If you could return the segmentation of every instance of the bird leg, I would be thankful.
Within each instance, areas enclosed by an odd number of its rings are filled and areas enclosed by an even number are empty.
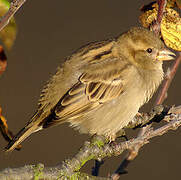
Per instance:
[[[122,129],[116,134],[117,136],[117,138],[124,138],[127,142],[128,140],[128,139],[126,135],[126,133],[124,129]]]

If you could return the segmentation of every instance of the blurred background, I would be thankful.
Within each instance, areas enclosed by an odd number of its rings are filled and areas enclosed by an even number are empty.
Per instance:
[[[6,51],[8,59],[8,66],[6,71],[0,78],[0,105],[3,110],[3,114],[8,121],[10,130],[16,133],[26,124],[36,110],[39,96],[42,89],[49,77],[55,73],[58,66],[63,62],[65,57],[81,46],[89,42],[114,37],[127,30],[132,26],[139,26],[138,18],[140,14],[139,9],[142,5],[151,2],[150,0],[126,0],[128,1],[93,0],[89,1],[81,0],[71,1],[73,0],[60,0],[48,1],[49,0],[40,1],[32,0],[25,3],[15,16],[18,27],[18,32],[16,40],[11,51]],[[66,123],[59,126],[36,133],[31,136],[23,143],[23,147],[21,151],[14,151],[9,155],[4,154],[3,149],[7,143],[0,135],[0,170],[9,167],[20,167],[29,164],[33,164],[42,163],[46,166],[54,166],[60,163],[67,158],[70,158],[77,153],[79,148],[83,145],[84,141],[89,139],[89,135],[82,135],[70,128]],[[180,177],[181,145],[180,141],[181,133],[181,128],[176,131],[171,131],[165,135],[152,139],[150,143],[146,145],[142,148],[138,157],[132,162],[128,168],[128,174],[122,176],[121,179],[128,180],[133,179],[148,179],[146,180],[161,179],[168,180]],[[179,70],[169,90],[168,98],[164,103],[168,105],[181,105],[181,86],[180,81],[181,71]],[[123,155],[118,157],[106,158],[105,162],[100,171],[100,176],[106,176],[110,173],[114,172],[124,157]],[[83,169],[84,172],[90,173],[94,162],[90,161]],[[149,112],[153,104],[154,99],[140,111]],[[167,63],[167,66],[172,64]]]

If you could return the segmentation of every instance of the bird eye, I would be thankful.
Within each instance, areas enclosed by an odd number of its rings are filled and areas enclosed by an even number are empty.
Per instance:
[[[153,52],[152,51],[151,47],[150,49],[149,47],[146,51],[149,53]]]

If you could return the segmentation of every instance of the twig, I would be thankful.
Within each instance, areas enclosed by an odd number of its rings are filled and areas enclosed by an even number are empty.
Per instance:
[[[167,0],[158,0],[158,5],[159,7],[157,15],[157,19],[155,23],[153,24],[152,28],[155,34],[158,35],[159,35],[161,27],[160,29],[161,25],[161,23],[165,10],[167,2]]]
[[[161,104],[162,104],[164,100],[165,100],[167,96],[167,92],[170,85],[176,73],[180,63],[181,63],[181,53],[179,53],[179,55],[176,60],[172,67],[171,66],[171,70],[167,73],[166,78],[163,83],[162,87],[156,100],[156,105]]]
[[[0,20],[0,31],[8,24],[10,20],[18,10],[25,2],[27,0],[13,0],[10,5],[10,7],[8,11]]]
[[[151,138],[162,135],[166,133],[170,130],[176,130],[181,124],[181,106],[173,107],[169,109],[168,113],[164,118],[168,123],[156,129],[149,129],[143,136],[139,136],[136,138],[130,139],[129,141],[121,142],[115,145],[113,144],[106,144],[104,139],[100,137],[96,138],[99,140],[96,142],[92,140],[89,142],[85,142],[84,146],[81,149],[76,156],[71,159],[66,160],[62,165],[50,168],[45,168],[41,165],[36,166],[32,165],[29,165],[22,168],[6,169],[0,172],[0,180],[9,179],[31,179],[37,177],[40,179],[82,179],[96,179],[94,180],[103,179],[107,180],[111,178],[94,177],[80,172],[80,168],[88,161],[94,159],[100,159],[113,156],[118,156],[128,149],[132,149],[133,150],[138,149],[148,143]],[[132,154],[128,157],[133,157],[130,159],[127,161],[132,161],[136,155]],[[111,180],[116,180],[115,176],[113,175]],[[130,151],[133,152],[135,151]]]

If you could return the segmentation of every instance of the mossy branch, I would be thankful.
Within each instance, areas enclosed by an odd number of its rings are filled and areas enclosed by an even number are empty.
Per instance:
[[[21,179],[52,179],[107,179],[111,179],[111,177],[102,178],[89,175],[81,172],[81,167],[83,167],[86,162],[93,159],[97,160],[101,160],[106,157],[117,156],[121,154],[126,150],[133,150],[141,147],[148,143],[151,138],[162,135],[166,133],[170,130],[176,130],[181,124],[181,106],[168,108],[169,107],[164,107],[160,105],[154,108],[151,112],[146,114],[142,117],[137,118],[137,120],[134,120],[129,128],[133,128],[135,126],[140,125],[140,118],[145,122],[156,122],[161,120],[166,122],[164,125],[156,129],[151,128],[141,136],[131,139],[127,141],[116,143],[118,144],[112,143],[108,143],[104,137],[98,136],[93,136],[90,141],[86,141],[83,146],[79,151],[72,159],[68,159],[64,161],[61,165],[54,167],[45,168],[42,164],[36,165],[38,166],[33,165],[29,165],[24,167],[16,168],[12,169],[8,168],[0,172],[0,180],[8,179],[14,179],[12,180]]]

